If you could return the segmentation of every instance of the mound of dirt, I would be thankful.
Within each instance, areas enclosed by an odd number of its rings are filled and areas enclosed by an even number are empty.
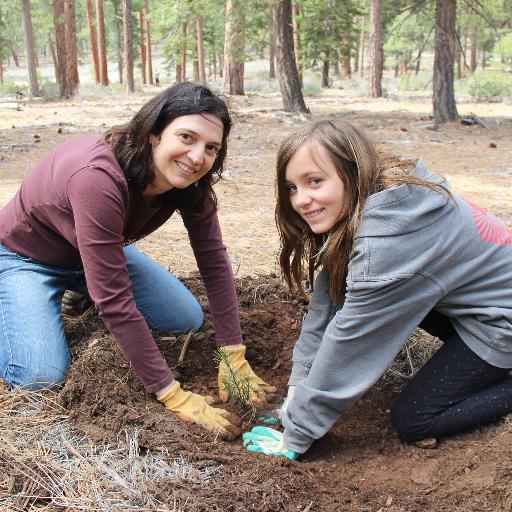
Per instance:
[[[114,441],[122,430],[139,430],[139,445],[145,450],[165,449],[170,456],[181,457],[198,468],[206,466],[218,468],[218,477],[209,484],[174,478],[159,486],[158,497],[166,501],[184,503],[186,511],[233,511],[237,510],[280,511],[425,511],[512,511],[512,494],[509,483],[512,472],[512,428],[503,423],[444,440],[436,450],[424,450],[400,442],[391,427],[388,413],[391,400],[400,390],[396,379],[384,379],[351,409],[323,439],[315,443],[302,462],[251,454],[243,449],[240,440],[229,443],[218,441],[201,428],[178,421],[144,390],[126,361],[96,316],[92,315],[87,320],[69,323],[67,327],[76,358],[60,395],[61,402],[68,410],[72,421],[87,435],[97,441]],[[249,360],[259,375],[276,386],[283,395],[291,366],[291,354],[307,306],[306,302],[289,294],[274,275],[257,278],[245,278],[237,281],[242,327]],[[204,290],[200,279],[195,277],[183,280],[198,298],[206,312],[206,321],[202,331],[193,335],[182,363],[178,362],[186,336],[175,337],[168,333],[156,333],[155,338],[166,360],[184,387],[205,394],[215,395],[217,371],[214,358],[215,343]],[[246,419],[246,430],[254,421],[254,416]]]

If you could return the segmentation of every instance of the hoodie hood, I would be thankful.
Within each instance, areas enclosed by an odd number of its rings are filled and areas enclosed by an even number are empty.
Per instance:
[[[361,220],[356,237],[388,236],[401,235],[421,229],[435,222],[449,211],[444,207],[449,199],[448,195],[440,192],[432,194],[430,189],[420,185],[401,184],[369,196],[364,206]],[[429,172],[423,160],[418,160],[415,169],[411,172],[417,177],[434,184],[442,181],[442,177]],[[449,182],[444,182],[443,186],[450,190]]]

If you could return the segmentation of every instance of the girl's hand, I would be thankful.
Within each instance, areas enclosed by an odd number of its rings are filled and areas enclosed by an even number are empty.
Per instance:
[[[248,450],[253,452],[262,453],[266,455],[279,456],[283,456],[293,460],[297,459],[299,454],[286,448],[284,444],[284,438],[282,433],[269,427],[260,426],[256,426],[249,432],[243,434],[243,446]]]

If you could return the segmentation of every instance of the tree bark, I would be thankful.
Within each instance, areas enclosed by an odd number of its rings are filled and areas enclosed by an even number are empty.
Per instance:
[[[109,82],[108,76],[107,57],[106,42],[104,18],[104,0],[96,0],[96,15],[97,19],[98,41],[98,50],[100,66],[100,82],[102,86],[108,86]]]
[[[126,73],[126,92],[131,93],[135,92],[134,75],[133,45],[132,30],[132,0],[123,0],[123,15],[124,37],[124,50],[125,54],[124,57]]]
[[[27,69],[28,73],[30,96],[40,96],[39,86],[37,79],[37,71],[35,49],[31,16],[30,9],[30,0],[23,0],[23,21],[25,40],[26,53]]]
[[[196,21],[197,43],[198,65],[198,76],[200,84],[206,84],[206,79],[205,56],[204,45],[203,22],[203,18],[199,15]]]
[[[324,57],[322,69],[322,78],[321,85],[324,89],[329,87],[329,66],[330,62],[329,61],[330,51],[331,50],[327,49],[324,52]]]
[[[300,86],[302,89],[303,85],[303,70],[301,48],[300,21],[299,23],[300,9],[298,3],[292,3],[293,34],[294,40],[294,47],[296,63]]]
[[[114,2],[115,28],[115,32],[116,50],[118,70],[119,82],[121,84],[123,84],[124,69],[123,56],[124,49],[123,48],[123,31],[121,18],[122,18],[121,14],[119,10],[119,4]]]
[[[187,22],[182,22],[182,40],[181,53],[180,76],[180,82],[186,82],[186,75],[187,53]]]
[[[383,0],[372,0],[371,5],[370,17],[371,21],[370,61],[369,90],[369,95],[372,97],[382,97],[382,81],[384,57],[383,54],[383,30],[381,13]]]
[[[48,36],[48,45],[51,53],[52,59],[54,66],[56,82],[60,84],[59,68],[58,63],[58,59],[54,42],[53,41],[50,34]]]
[[[276,33],[274,19],[275,21],[274,9],[275,11],[275,4],[272,4],[269,9],[270,20],[269,35],[269,79],[275,79],[276,75],[275,71],[276,49]]]
[[[351,39],[348,27],[347,28],[343,35],[343,47],[341,63],[341,76],[344,78],[351,78],[351,67],[350,63],[351,49]]]
[[[276,27],[277,51],[277,60],[279,75],[279,82],[281,91],[284,110],[293,112],[304,113],[310,113],[305,104],[300,85],[294,49],[292,11],[291,0],[280,0],[276,5],[274,26]]]
[[[150,85],[154,85],[153,72],[152,56],[151,41],[151,29],[149,17],[150,11],[149,4],[149,0],[145,0],[145,29],[146,43],[145,41],[146,48],[147,70],[148,81]]]
[[[245,18],[241,2],[241,0],[226,0],[226,17],[224,37],[224,60],[223,89],[225,93],[236,95],[244,95],[244,55],[245,43],[244,38],[245,26]]]
[[[65,28],[66,48],[67,56],[66,60],[68,79],[68,90],[65,97],[71,97],[77,94],[79,86],[79,80],[77,56],[76,23],[75,4],[75,0],[65,0]]]
[[[359,46],[358,44],[355,50],[356,50],[354,53],[354,57],[353,72],[357,74],[359,71]],[[357,26],[359,19],[357,16],[354,19],[354,25]]]
[[[4,81],[4,76],[3,57],[4,41],[2,33],[0,31],[0,85],[3,85]],[[0,29],[3,25],[2,12],[0,8]]]
[[[53,0],[54,22],[55,29],[56,47],[58,69],[55,74],[59,77],[59,83],[60,97],[65,98],[68,90],[69,90],[68,82],[69,80],[68,76],[66,43],[64,17],[64,0]]]
[[[141,77],[143,85],[147,85],[146,70],[146,57],[145,34],[145,21],[144,14],[143,10],[139,10],[139,20],[140,40],[139,47],[141,63]]]
[[[475,71],[477,67],[477,32],[478,34],[477,25],[477,17],[475,12],[478,2],[477,0],[473,0],[473,8],[471,14],[471,21],[470,44],[470,68],[471,72]]]
[[[436,0],[436,29],[433,86],[433,110],[435,123],[440,124],[456,120],[458,116],[454,95],[453,83],[454,79],[455,24],[456,12],[456,0]]]
[[[359,44],[359,63],[360,77],[362,78],[364,75],[364,68],[365,46],[365,16],[362,16],[361,21],[360,43]]]
[[[98,36],[96,28],[96,20],[94,11],[93,0],[87,0],[87,15],[89,30],[91,48],[91,52],[96,83],[100,83],[100,73],[98,53]]]

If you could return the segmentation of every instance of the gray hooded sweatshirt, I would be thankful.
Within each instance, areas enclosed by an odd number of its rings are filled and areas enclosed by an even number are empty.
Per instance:
[[[460,337],[482,359],[497,367],[512,368],[512,232],[499,220],[463,198],[453,195],[455,202],[446,194],[421,186],[403,184],[371,195],[365,204],[349,264],[345,300],[341,309],[335,310],[329,294],[329,276],[325,269],[318,274],[301,334],[293,351],[293,367],[289,385],[297,385],[295,393],[283,418],[285,447],[298,453],[306,452],[313,441],[325,435],[339,417],[375,384],[392,362],[413,331],[432,309],[449,317]],[[440,178],[429,173],[423,162],[419,161],[414,172],[419,177],[439,184]]]

